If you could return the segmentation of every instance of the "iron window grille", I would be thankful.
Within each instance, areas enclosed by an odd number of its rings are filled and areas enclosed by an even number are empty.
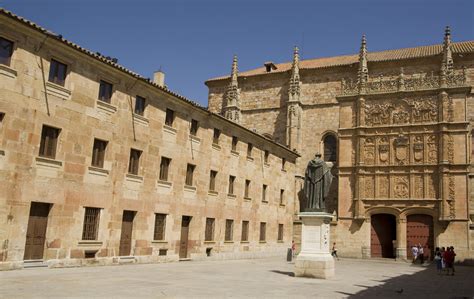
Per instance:
[[[233,239],[233,225],[234,221],[230,219],[228,219],[226,220],[225,235],[225,241],[232,241]]]
[[[85,209],[84,222],[83,229],[82,240],[97,240],[98,238],[98,231],[100,215],[100,208],[96,208],[86,207]]]
[[[214,233],[215,219],[213,218],[206,218],[205,238],[205,241],[213,241],[214,239]]]
[[[248,241],[249,225],[249,221],[242,221],[242,228],[241,241],[246,242]]]
[[[161,214],[157,213],[156,215],[155,213],[155,219],[154,236],[154,240],[164,240],[165,238],[166,218],[167,215],[165,214]]]
[[[101,140],[97,139],[94,139],[92,157],[91,165],[95,167],[102,168],[103,168],[104,162],[105,152],[108,142],[106,141]]]
[[[47,158],[55,159],[56,153],[57,143],[60,132],[60,129],[55,128],[44,125],[43,126],[41,136],[40,148],[39,152],[39,156]]]

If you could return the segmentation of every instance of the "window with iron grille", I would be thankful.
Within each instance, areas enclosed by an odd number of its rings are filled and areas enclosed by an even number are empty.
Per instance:
[[[143,116],[144,114],[146,103],[146,99],[142,97],[137,95],[136,98],[135,102],[135,106],[134,113],[138,115]]]
[[[238,138],[235,136],[233,136],[232,139],[232,146],[231,150],[233,151],[237,151]]]
[[[161,159],[160,168],[159,180],[164,181],[168,181],[169,166],[170,166],[171,159],[166,157],[162,157]]]
[[[249,180],[245,180],[245,184],[244,195],[245,198],[249,198],[249,193],[250,185],[251,181]]]
[[[228,219],[226,220],[225,235],[225,241],[233,241],[233,225],[234,221],[230,219]]]
[[[13,44],[15,44],[11,41],[0,37],[0,64],[4,64],[5,65],[10,66],[12,53],[13,53]]]
[[[165,121],[165,125],[172,127],[173,126],[174,118],[174,110],[168,109],[166,109]]]
[[[188,186],[192,186],[193,184],[193,174],[195,169],[195,165],[189,164],[187,164],[187,168],[186,175],[185,184]]]
[[[265,222],[261,222],[260,225],[260,229],[259,240],[261,241],[265,241],[266,239],[266,224]]]
[[[233,175],[229,176],[229,183],[228,194],[234,195],[232,194],[234,194],[234,190],[235,176],[231,176]]]
[[[191,121],[190,131],[190,135],[195,136],[197,135],[198,128],[199,126],[199,122],[197,120],[193,119]]]
[[[249,227],[249,221],[242,221],[242,228],[241,241],[246,242],[248,241]]]
[[[215,171],[211,170],[210,173],[210,179],[209,190],[212,191],[216,191],[216,183],[217,171]]]
[[[206,218],[205,236],[205,241],[213,241],[214,239],[214,233],[215,219],[213,218]]]
[[[286,170],[286,159],[284,158],[282,158],[282,170]]]
[[[278,224],[278,241],[283,241],[283,224]]]
[[[262,188],[262,201],[265,202],[267,201],[266,197],[267,189],[268,186],[264,184]]]
[[[106,148],[108,143],[109,142],[97,139],[94,139],[92,157],[91,165],[95,167],[102,168],[103,168],[105,153]]]
[[[265,150],[264,155],[264,163],[267,164],[269,163],[269,151],[267,150]]]
[[[51,58],[50,67],[49,77],[48,81],[59,85],[64,86],[65,81],[67,73],[67,65]]]
[[[60,129],[55,128],[44,125],[43,125],[42,129],[39,156],[48,158],[55,159],[57,144],[58,138],[60,133]]]
[[[280,205],[283,205],[284,203],[284,189],[281,189],[280,192]]]
[[[134,175],[138,175],[139,167],[139,162],[142,151],[138,150],[132,148],[130,152],[129,168],[128,171],[129,173]]]
[[[249,143],[247,149],[247,157],[252,157],[253,144]]]
[[[83,227],[82,240],[97,240],[98,236],[98,231],[100,215],[100,208],[97,208],[85,207],[85,211]]]
[[[112,94],[113,86],[112,84],[102,80],[100,80],[99,94],[98,99],[101,101],[108,103],[110,103],[111,98]]]
[[[219,140],[221,132],[220,130],[215,128],[214,130],[213,137],[213,144],[219,145],[217,144],[219,144]]]
[[[168,215],[164,214],[160,214],[158,213],[156,214],[155,215],[155,219],[154,236],[154,240],[164,240],[165,238],[166,217]]]

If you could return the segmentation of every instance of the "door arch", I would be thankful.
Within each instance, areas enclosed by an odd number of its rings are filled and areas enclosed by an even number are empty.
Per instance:
[[[429,215],[423,214],[413,214],[407,216],[407,254],[409,259],[413,258],[411,248],[415,245],[421,244],[423,248],[425,260],[426,259],[430,260],[433,256],[434,239],[433,226],[433,217]]]
[[[373,214],[371,217],[371,257],[388,258],[395,258],[394,242],[396,239],[396,216],[389,214]]]

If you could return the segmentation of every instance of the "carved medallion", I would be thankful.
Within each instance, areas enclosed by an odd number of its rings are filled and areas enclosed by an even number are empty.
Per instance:
[[[395,177],[394,182],[394,197],[397,198],[408,198],[409,194],[409,185],[408,178],[406,177]]]
[[[395,156],[397,164],[401,165],[405,165],[407,161],[406,161],[408,157],[408,137],[405,136],[401,134],[394,140],[395,154]]]
[[[428,163],[437,163],[438,161],[438,154],[437,139],[435,135],[431,135],[427,138],[428,154]]]

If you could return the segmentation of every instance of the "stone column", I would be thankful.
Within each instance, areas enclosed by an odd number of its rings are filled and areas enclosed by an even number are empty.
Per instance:
[[[396,243],[396,259],[406,260],[407,258],[407,250],[406,246],[407,240],[406,241],[407,222],[406,218],[399,218],[397,222],[396,233],[397,242]]]

